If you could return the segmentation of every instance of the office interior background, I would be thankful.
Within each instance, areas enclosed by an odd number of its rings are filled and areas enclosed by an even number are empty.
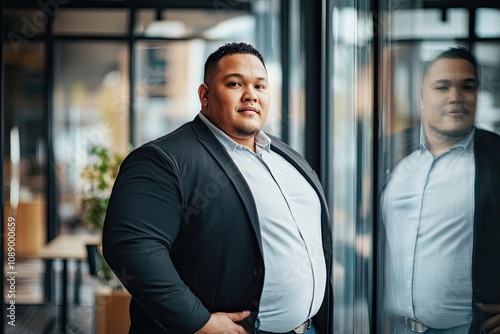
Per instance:
[[[38,321],[46,326],[58,326],[60,319],[62,265],[57,258],[49,260],[38,255],[57,236],[93,233],[82,222],[81,202],[87,188],[82,174],[84,167],[93,161],[92,148],[98,144],[120,154],[164,134],[193,119],[200,109],[197,89],[202,80],[204,61],[211,52],[226,42],[243,41],[253,44],[264,56],[269,74],[272,99],[270,117],[264,130],[280,137],[305,156],[322,181],[330,207],[334,241],[334,282],[335,304],[332,316],[336,333],[385,333],[379,315],[381,282],[377,279],[381,264],[377,200],[382,169],[381,152],[390,145],[386,136],[420,123],[420,87],[424,63],[448,47],[462,45],[473,51],[481,66],[481,88],[478,94],[478,126],[500,133],[500,7],[496,0],[205,0],[172,1],[168,0],[4,0],[2,10],[1,154],[3,165],[2,228],[5,232],[10,218],[16,219],[16,289],[17,325],[29,327]],[[91,333],[95,331],[95,288],[98,280],[90,274],[86,261],[70,261],[69,266],[69,283],[80,279],[79,302],[75,304],[69,294],[67,332]],[[5,306],[9,303],[7,238],[4,238],[2,283]],[[4,306],[1,323],[6,333],[14,333]],[[46,319],[55,316],[54,323],[48,325]],[[86,318],[78,326],[70,324]]]

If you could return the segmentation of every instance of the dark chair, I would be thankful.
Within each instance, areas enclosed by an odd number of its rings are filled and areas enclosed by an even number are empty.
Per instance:
[[[100,252],[98,248],[98,245],[94,244],[88,244],[86,245],[87,253],[87,258],[89,266],[89,271],[90,275],[97,277],[98,275],[98,271],[101,266],[102,259],[101,256]]]

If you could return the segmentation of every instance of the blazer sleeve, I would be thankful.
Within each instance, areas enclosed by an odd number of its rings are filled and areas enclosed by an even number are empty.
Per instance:
[[[182,219],[181,212],[182,202],[178,168],[174,161],[163,151],[153,144],[147,144],[135,150],[126,158],[121,167],[110,198],[103,230],[103,252],[104,258],[136,301],[165,329],[173,333],[195,333],[209,321],[210,313],[182,281],[175,268],[170,256],[170,251],[178,233]]]

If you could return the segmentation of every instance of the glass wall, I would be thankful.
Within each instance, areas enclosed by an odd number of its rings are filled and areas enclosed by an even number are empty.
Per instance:
[[[197,89],[202,79],[203,67],[203,61],[198,55],[204,51],[204,43],[197,40],[191,41],[167,42],[159,42],[141,41],[137,43],[135,52],[136,58],[135,104],[136,136],[138,145],[157,138],[175,129],[187,121],[193,119],[199,110],[199,105],[197,95]]]
[[[33,257],[46,241],[46,178],[45,174],[46,162],[46,134],[44,126],[45,120],[44,108],[46,100],[44,94],[43,82],[44,76],[45,51],[42,43],[34,42],[27,45],[14,45],[10,43],[4,43],[5,77],[6,86],[4,94],[5,98],[4,107],[5,112],[3,128],[5,132],[4,144],[5,154],[4,158],[3,175],[5,187],[3,195],[5,200],[5,222],[9,216],[17,220],[17,255],[19,259]]]
[[[370,333],[370,303],[372,228],[372,213],[371,184],[373,180],[371,169],[372,153],[372,113],[374,84],[373,80],[372,19],[370,1],[334,1],[329,11],[331,18],[327,32],[331,42],[329,50],[331,67],[328,80],[330,85],[328,94],[329,138],[332,150],[328,153],[330,164],[328,172],[333,183],[330,194],[334,241],[334,292],[335,296],[334,323],[336,333]]]
[[[452,249],[454,241],[448,239],[439,245],[432,244],[432,236],[446,238],[454,228],[435,229],[439,221],[464,214],[470,215],[461,221],[467,233],[472,233],[474,208],[468,210],[474,191],[463,191],[464,186],[473,187],[474,174],[463,174],[463,168],[450,168],[443,178],[461,180],[444,185],[450,192],[442,192],[433,202],[448,199],[433,212],[436,222],[424,214],[430,205],[424,181],[412,174],[414,179],[405,179],[405,173],[411,173],[407,164],[399,175],[395,162],[403,158],[401,149],[410,142],[409,132],[419,134],[423,110],[429,109],[429,93],[425,94],[424,69],[440,53],[451,47],[464,47],[472,51],[479,62],[480,83],[466,112],[477,110],[473,125],[498,133],[500,114],[498,97],[500,32],[494,22],[498,15],[498,8],[476,8],[471,5],[458,6],[448,1],[431,2],[417,1],[385,1],[326,1],[326,44],[327,92],[325,96],[328,124],[325,164],[330,182],[327,187],[334,229],[334,285],[335,295],[334,324],[336,333],[402,333],[422,325],[437,328],[455,327],[453,333],[466,333],[477,309],[472,307],[472,276],[453,274],[446,270],[462,270],[444,263],[453,261],[446,257],[446,249]],[[466,241],[467,235],[456,234],[464,243],[455,253],[461,260],[457,262],[471,274],[471,253],[462,257],[464,249],[472,249],[472,242]],[[411,195],[422,190],[421,214],[412,209],[418,201],[411,202]],[[398,177],[407,180],[406,184],[391,185]],[[428,286],[441,286],[442,290],[430,290]],[[439,166],[441,160],[436,157],[433,165]],[[452,103],[462,105],[468,101],[461,100]],[[429,173],[429,180],[439,183]],[[476,89],[464,84],[463,89]],[[409,227],[417,223],[416,231]],[[418,169],[421,178],[424,169]],[[421,218],[415,222],[413,215]],[[463,257],[469,261],[464,266]]]
[[[78,35],[82,36],[89,35],[114,35],[119,36],[128,33],[128,11],[124,9],[102,9],[98,10],[92,9],[60,9],[55,16],[53,27],[53,34]]]
[[[117,42],[59,42],[55,44],[54,61],[54,108],[53,115],[54,147],[58,196],[58,215],[65,233],[80,225],[82,195],[84,191],[82,173],[85,166],[92,162],[91,157],[92,149],[96,146],[106,147],[120,154],[126,153],[129,149],[128,90],[129,81],[128,74],[128,58],[126,44]]]
[[[474,145],[478,132],[470,132],[471,126],[497,132],[500,115],[498,99],[498,79],[500,34],[490,21],[499,13],[497,8],[458,8],[445,1],[435,8],[421,0],[411,7],[403,1],[392,2],[384,1],[381,10],[386,15],[380,41],[380,84],[378,88],[380,124],[378,138],[378,182],[373,183],[379,197],[376,224],[376,284],[374,288],[377,326],[376,333],[403,333],[412,330],[447,329],[449,333],[475,333],[489,315],[478,310],[475,303],[482,300],[477,282],[486,280],[477,271],[476,254],[480,248],[476,240],[480,222],[478,218],[486,203],[480,199],[481,193],[488,192],[489,182],[483,184],[481,173],[476,173],[478,154]],[[464,47],[473,53],[479,62],[478,71],[456,51],[435,62],[437,56],[448,49]],[[494,294],[496,284],[481,287],[492,304],[499,299]],[[481,243],[498,242],[498,236],[484,239]],[[493,270],[486,276],[495,275]]]
[[[478,95],[478,104],[477,125],[483,128],[500,134],[500,60],[498,56],[500,53],[500,41],[482,41],[475,43],[475,54],[481,67],[481,86]],[[496,9],[488,9],[493,14],[498,14],[500,10]],[[496,38],[500,37],[500,31],[497,31]]]
[[[289,11],[290,29],[288,32],[289,36],[290,50],[293,51],[288,54],[289,58],[289,78],[288,83],[283,83],[283,85],[288,84],[289,91],[288,112],[288,120],[282,120],[283,126],[288,126],[289,132],[289,144],[300,153],[304,156],[305,152],[305,68],[304,64],[305,60],[304,39],[302,32],[303,28],[301,24],[300,0],[288,1]]]

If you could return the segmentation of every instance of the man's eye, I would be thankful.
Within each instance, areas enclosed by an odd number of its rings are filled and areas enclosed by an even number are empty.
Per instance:
[[[264,89],[265,88],[264,85],[256,85],[255,88],[260,89]]]
[[[473,85],[466,85],[462,88],[464,88],[464,90],[469,91],[473,91],[477,88]]]
[[[435,88],[438,90],[443,91],[444,91],[448,89],[448,87],[446,86],[440,86]]]
[[[227,85],[229,86],[233,86],[234,87],[239,86],[239,83],[237,82],[232,82]]]

